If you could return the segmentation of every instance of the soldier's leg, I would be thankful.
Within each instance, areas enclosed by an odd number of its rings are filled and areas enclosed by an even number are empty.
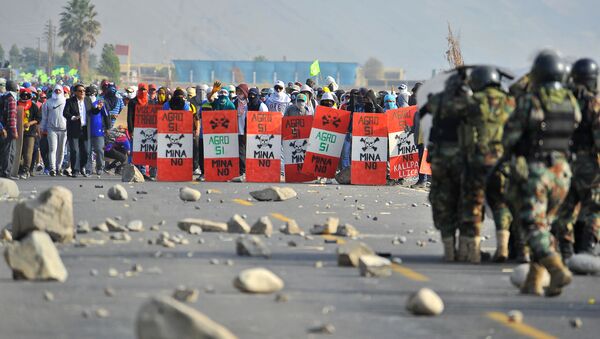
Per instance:
[[[547,220],[552,220],[562,202],[567,194],[570,182],[571,174],[568,163],[562,160],[558,160],[548,167],[538,161],[529,165],[529,182],[526,188],[526,195],[522,217],[523,224],[527,225],[529,232],[528,243],[531,250],[533,263],[539,263],[547,269],[551,277],[551,282],[546,291],[546,296],[557,296],[562,292],[562,288],[570,283],[572,279],[572,275],[564,265],[560,257],[554,250],[554,239],[548,229]]]
[[[453,187],[452,179],[448,172],[450,169],[448,162],[443,159],[434,159],[431,164],[432,174],[432,181],[429,198],[432,208],[432,213],[435,227],[441,232],[442,241],[444,245],[444,261],[455,261],[455,244],[456,222],[455,218],[451,209],[458,199],[456,195],[453,195],[456,190]]]
[[[552,234],[556,237],[560,253],[564,261],[573,255],[574,251],[573,245],[575,240],[573,232],[573,226],[577,218],[577,207],[579,200],[578,195],[573,183],[571,183],[567,196],[562,204],[559,208],[556,219],[552,222],[551,230]]]
[[[597,161],[592,161],[595,159],[588,159],[577,168],[577,185],[578,192],[581,197],[581,209],[577,223],[581,225],[581,235],[579,239],[576,238],[576,251],[580,253],[595,254],[595,248],[600,236],[600,169]]]
[[[467,164],[462,172],[461,179],[461,193],[462,201],[458,260],[473,263],[480,263],[481,259],[480,250],[480,231],[483,220],[483,208],[485,200],[485,179],[486,173],[485,168],[476,164]]]
[[[510,228],[513,218],[507,202],[506,181],[506,176],[499,170],[494,171],[496,172],[490,174],[487,181],[486,190],[486,199],[492,211],[496,228],[497,249],[494,258],[494,262],[503,262],[508,259],[509,251]]]

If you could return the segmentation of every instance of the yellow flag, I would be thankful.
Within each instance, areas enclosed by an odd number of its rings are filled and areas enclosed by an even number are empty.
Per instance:
[[[317,58],[310,66],[310,76],[315,76],[319,74],[320,72],[320,68],[318,59]]]

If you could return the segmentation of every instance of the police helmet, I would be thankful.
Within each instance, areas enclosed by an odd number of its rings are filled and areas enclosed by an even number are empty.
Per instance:
[[[469,85],[473,91],[480,91],[487,87],[492,86],[500,86],[501,82],[500,78],[500,74],[496,68],[491,66],[476,66],[471,72],[469,76]]]
[[[570,74],[572,80],[574,84],[578,85],[582,85],[586,86],[590,90],[595,90],[597,87],[598,74],[599,74],[598,64],[593,60],[588,58],[584,58],[576,61],[573,65]]]
[[[567,69],[566,65],[560,56],[555,51],[542,51],[535,59],[531,71],[531,79],[533,84],[537,86],[542,85],[547,83],[562,82],[564,79]]]

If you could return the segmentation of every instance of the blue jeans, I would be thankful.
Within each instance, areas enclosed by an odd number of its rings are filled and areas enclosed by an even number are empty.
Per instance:
[[[90,137],[91,140],[86,141],[87,145],[88,153],[88,159],[86,169],[87,173],[92,173],[92,163],[93,153],[96,153],[96,170],[99,174],[103,170],[104,166],[104,139],[103,135],[98,137]]]
[[[345,137],[343,146],[342,150],[341,163],[342,164],[341,168],[343,169],[351,166],[351,151],[352,137],[351,133],[347,133]]]

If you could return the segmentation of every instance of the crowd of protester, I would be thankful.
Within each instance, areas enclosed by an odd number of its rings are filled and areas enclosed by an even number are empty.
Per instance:
[[[178,87],[173,90],[167,87],[143,83],[120,90],[115,84],[107,80],[87,86],[80,84],[70,86],[59,84],[52,86],[27,82],[20,84],[0,78],[0,176],[9,177],[14,160],[20,163],[18,178],[23,180],[35,175],[63,176],[118,175],[123,165],[131,161],[132,139],[137,105],[161,104],[163,109],[190,111],[194,118],[194,173],[199,180],[203,180],[204,167],[203,154],[203,137],[201,122],[203,112],[218,110],[237,110],[240,153],[240,177],[242,181],[245,173],[246,115],[248,111],[282,112],[283,116],[299,116],[314,115],[318,105],[355,112],[383,113],[388,110],[416,104],[416,92],[421,84],[417,83],[410,92],[406,84],[401,84],[396,91],[378,91],[362,88],[346,91],[340,88],[333,77],[328,76],[323,87],[318,87],[313,79],[307,79],[306,83],[276,81],[272,87],[259,89],[244,83],[227,86],[217,81],[211,86],[205,84],[184,88]],[[23,144],[20,159],[14,159],[19,135],[17,124],[17,107],[23,107]],[[351,132],[350,127],[343,146],[340,169],[350,166]],[[419,146],[421,158],[423,150],[423,139],[418,129],[418,112],[415,118],[415,143]],[[158,170],[139,166],[146,179],[154,180]],[[429,179],[421,174],[416,186],[425,186]],[[126,114],[126,119],[117,120],[121,114]],[[126,121],[125,125],[117,122]]]

